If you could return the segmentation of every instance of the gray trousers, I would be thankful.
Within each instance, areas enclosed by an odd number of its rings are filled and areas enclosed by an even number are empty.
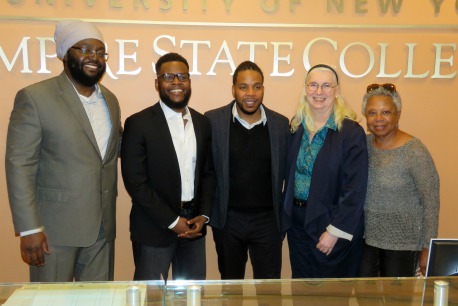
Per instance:
[[[61,282],[84,281],[112,281],[114,278],[114,240],[107,242],[104,234],[103,226],[101,226],[98,237],[95,243],[88,247],[74,247],[49,245],[50,251],[50,255],[45,255],[45,265],[41,267],[30,266],[30,282]]]
[[[205,242],[205,237],[201,237],[193,240],[183,238],[179,239],[171,245],[167,247],[155,247],[143,245],[132,241],[135,266],[134,280],[160,280],[162,275],[162,279],[167,279],[168,272],[171,264],[172,268],[172,276],[174,280],[180,279],[183,280],[204,280],[206,276],[206,265]]]

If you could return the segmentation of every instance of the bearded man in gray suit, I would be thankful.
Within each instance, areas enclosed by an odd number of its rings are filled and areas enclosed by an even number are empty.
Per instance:
[[[115,208],[117,192],[117,164],[121,135],[120,110],[117,98],[107,89],[98,83],[104,74],[108,57],[102,35],[94,25],[82,21],[68,20],[57,23],[54,39],[56,43],[57,57],[63,61],[64,69],[60,75],[24,88],[17,93],[8,129],[6,155],[6,174],[9,199],[15,231],[21,238],[20,248],[22,258],[30,267],[30,281],[48,282],[79,281],[102,281],[113,280],[115,225]]]

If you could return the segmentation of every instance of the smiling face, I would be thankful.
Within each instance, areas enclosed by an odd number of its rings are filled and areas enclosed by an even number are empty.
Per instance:
[[[158,78],[155,81],[155,87],[159,94],[161,101],[169,107],[175,110],[184,110],[188,103],[191,95],[191,80],[189,79],[185,81],[180,81],[178,77],[176,77],[170,82],[165,81],[161,76],[167,73],[172,74],[185,73],[189,73],[189,70],[183,62],[175,61],[170,62],[166,62],[162,64],[159,71],[157,71]]]
[[[387,96],[373,96],[368,99],[365,114],[367,125],[368,130],[376,137],[381,138],[388,136],[392,134],[396,131],[400,116],[400,112],[398,112],[396,107],[391,97]]]
[[[106,63],[104,58],[101,58],[95,55],[91,56],[86,56],[82,54],[81,50],[93,51],[98,52],[105,53],[105,45],[100,41],[96,39],[87,39],[80,41],[69,49],[63,60],[66,69],[70,74],[74,81],[83,86],[88,87],[92,87],[101,80],[106,68]]]
[[[237,78],[235,83],[232,87],[232,94],[236,102],[238,112],[240,116],[248,122],[250,122],[249,118],[260,117],[260,107],[262,103],[263,99],[264,91],[263,80],[261,75],[258,71],[252,70],[243,70],[238,73]]]
[[[306,83],[306,99],[309,105],[312,112],[326,113],[330,114],[333,108],[334,103],[336,94],[338,89],[337,81],[334,74],[330,71],[318,69],[314,69],[316,70],[311,71],[307,78]],[[329,92],[323,91],[323,87],[331,87]],[[315,91],[311,85],[312,84],[317,85]]]

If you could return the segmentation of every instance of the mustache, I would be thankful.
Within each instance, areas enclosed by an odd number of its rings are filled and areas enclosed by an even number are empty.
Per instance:
[[[81,66],[88,65],[86,64],[97,66],[98,69],[99,67],[99,69],[103,67],[102,63],[99,61],[95,61],[90,59],[86,59],[88,60],[85,60],[81,62]]]

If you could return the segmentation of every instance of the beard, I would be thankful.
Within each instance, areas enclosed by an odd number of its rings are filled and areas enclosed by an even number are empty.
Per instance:
[[[190,87],[188,91],[183,98],[183,100],[176,102],[177,101],[172,101],[169,96],[165,93],[163,89],[159,86],[159,95],[162,102],[170,108],[173,109],[182,109],[186,107],[187,106],[190,99],[191,93],[191,89]]]
[[[239,108],[236,110],[240,110],[243,113],[247,115],[251,115],[255,114],[258,110],[259,108],[250,111],[245,109],[244,107],[243,109],[243,105],[239,104]]]
[[[243,113],[247,115],[252,115],[256,113],[258,111],[262,104],[262,101],[256,109],[252,110],[248,110],[244,108],[244,106],[243,102],[236,99],[235,100],[235,101],[238,107],[237,106],[237,110],[242,112]]]
[[[67,53],[67,59],[66,64],[74,80],[80,84],[84,86],[91,87],[98,83],[104,74],[106,69],[106,65],[98,62],[94,62],[98,67],[98,71],[96,75],[90,76],[85,73],[83,69],[83,61],[80,61],[69,53]]]

